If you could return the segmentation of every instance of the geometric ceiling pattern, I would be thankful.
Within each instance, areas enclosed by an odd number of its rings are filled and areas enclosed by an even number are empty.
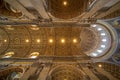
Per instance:
[[[86,3],[90,0],[48,0],[48,9],[52,15],[58,18],[63,19],[68,19],[76,17],[84,12],[87,8],[88,3]]]
[[[53,23],[54,27],[46,27],[44,24],[44,27],[39,26],[35,25],[9,25],[1,26],[0,24],[0,58],[9,58],[4,56],[6,56],[6,55],[10,57],[21,58],[32,58],[29,56],[33,55],[33,59],[34,58],[37,58],[34,55],[37,54],[37,56],[50,56],[61,57],[61,56],[65,58],[70,57],[70,61],[74,61],[73,58],[75,58],[75,59],[80,56],[86,56],[97,57],[99,60],[99,57],[104,55],[105,53],[107,56],[107,50],[109,54],[109,52],[117,45],[113,46],[113,41],[111,45],[111,39],[114,41],[113,34],[115,32],[111,33],[110,35],[110,31],[111,32],[109,28],[105,26],[107,28],[99,27],[94,25],[89,27],[75,25],[73,26],[62,26],[60,25],[58,26]],[[103,75],[97,71],[91,63],[87,62],[87,65],[83,63],[84,64],[79,64],[80,59],[82,63],[82,61],[80,58],[74,63],[70,62],[69,65],[63,65],[64,63],[64,58],[63,60],[63,64],[59,63],[55,63],[58,61],[57,60],[56,58],[52,58],[54,64],[49,64],[49,62],[45,64],[44,63],[39,63],[41,58],[40,57],[38,62],[37,60],[32,66],[27,66],[28,68],[25,72],[29,71],[31,72],[27,74],[29,75],[31,73],[35,74],[36,75],[39,71],[39,76],[41,80],[41,74],[46,77],[47,75],[47,80],[87,80],[91,79],[92,80],[97,80],[95,79],[90,78],[95,76],[94,75],[100,79],[106,79],[106,76]],[[46,8],[46,12],[50,12],[54,17],[61,19],[71,19],[75,18],[85,12],[88,6],[89,2],[94,0],[39,0],[38,1],[38,2],[42,1],[46,1],[47,6],[46,7],[43,3],[45,10]],[[2,15],[3,16],[11,18],[17,20],[22,18],[26,16],[21,13],[24,12],[24,8],[29,11],[30,8],[26,7],[21,2],[20,4],[25,7],[23,7],[23,11],[20,12],[16,10],[12,7],[6,3],[3,2],[3,0],[0,0],[0,19]],[[16,68],[5,70],[0,76],[7,75],[8,75],[7,80],[13,74],[12,71],[21,72],[23,72],[21,68],[18,68],[14,67]],[[103,65],[96,65],[104,68],[113,74],[115,74],[113,72],[117,70],[118,70],[119,73],[119,68],[112,67],[111,65],[107,66],[106,63],[100,63]],[[36,8],[34,2],[32,5],[33,12],[37,18],[37,19],[43,17],[38,13],[39,11],[43,12],[41,10],[33,9]],[[118,60],[119,63],[119,55],[115,55],[115,60]],[[33,66],[34,70],[37,66],[35,73],[33,73],[32,69],[31,69]],[[84,69],[87,68],[94,74],[88,73],[90,72]],[[96,56],[96,52],[100,53],[101,55]],[[92,56],[88,54],[93,53],[93,56]],[[14,0],[19,2],[21,1],[19,0]],[[25,0],[31,2],[32,0]],[[42,5],[37,4],[37,6],[41,6]],[[11,63],[6,66],[7,68]],[[12,63],[13,64],[18,61],[16,61]],[[20,64],[24,64],[24,61],[23,63],[21,62]],[[4,61],[1,63],[3,64],[5,62]],[[38,0],[34,0],[32,2],[36,1]],[[32,9],[30,13],[31,15],[32,11]],[[3,60],[7,60],[8,59],[3,59]],[[19,67],[21,66],[22,67],[23,66],[19,65]],[[47,69],[49,69],[48,71],[47,73]],[[4,80],[6,80],[5,77]],[[111,69],[113,68],[114,70]],[[10,74],[5,74],[8,73]],[[118,76],[120,75],[115,75]]]
[[[84,53],[88,51],[88,52],[95,47],[98,38],[96,38],[95,32],[89,27],[66,27],[45,27],[47,28],[42,27],[38,27],[33,25],[34,26],[13,26],[7,25],[9,26],[1,26],[0,33],[1,31],[0,38],[1,42],[0,44],[4,44],[2,45],[0,45],[0,53],[3,55],[8,52],[14,52],[14,55],[11,57],[29,57],[31,53],[36,52],[38,52],[40,57],[41,56],[43,55],[46,56],[70,56],[81,55],[85,55]],[[92,36],[94,37],[91,37]]]
[[[55,67],[50,71],[49,75],[50,73],[50,79],[47,80],[83,80],[85,78],[84,73],[83,71],[76,67],[76,64],[75,66],[71,65],[63,65]]]

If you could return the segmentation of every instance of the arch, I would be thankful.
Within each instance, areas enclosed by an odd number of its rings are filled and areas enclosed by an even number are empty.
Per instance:
[[[80,69],[72,65],[68,65],[64,64],[62,65],[58,65],[53,68],[53,70],[52,68],[48,74],[47,79],[47,80],[51,80],[52,76],[55,74],[56,76],[56,73],[67,71],[63,74],[67,75],[69,72],[69,76],[70,75],[73,75],[74,73],[75,77],[83,78],[81,79],[85,78],[86,74]],[[67,74],[67,72],[68,72],[68,73]],[[76,75],[75,76],[75,74],[76,74]],[[79,75],[79,76],[78,77],[78,75]],[[64,76],[63,75],[63,77],[64,77]],[[71,76],[71,77],[72,77],[73,76]]]

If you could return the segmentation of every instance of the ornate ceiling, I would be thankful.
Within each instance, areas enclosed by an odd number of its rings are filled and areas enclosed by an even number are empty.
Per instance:
[[[10,18],[18,18],[23,17],[21,18],[37,19],[45,19],[49,20],[57,18],[59,19],[57,20],[62,19],[71,19],[81,15],[83,13],[88,9],[88,6],[89,2],[93,2],[90,0],[24,0],[26,1],[22,0],[11,0],[7,1],[9,0],[2,1],[4,0],[0,0],[1,1],[0,10],[0,16],[2,13],[2,15],[7,17]]]
[[[76,17],[84,12],[85,12],[85,11],[87,8],[87,2],[90,0],[48,0],[48,9],[52,15],[58,18],[63,19],[70,19]]]
[[[81,71],[83,70],[81,70],[75,66],[71,65],[60,65],[62,66],[57,66],[52,69],[51,70],[49,73],[50,78],[49,76],[48,80],[81,80],[85,79],[84,72]]]
[[[0,43],[1,45],[1,53],[3,56],[6,52],[6,56],[8,52],[14,52],[14,55],[9,53],[9,55],[13,56],[14,57],[29,57],[32,55],[37,55],[42,56],[40,55],[51,56],[70,56],[79,55],[90,54],[87,56],[91,56],[93,57],[97,55],[101,56],[103,55],[101,50],[105,50],[104,52],[106,52],[110,47],[109,41],[110,43],[111,41],[109,32],[107,32],[107,29],[101,28],[98,24],[96,28],[91,28],[89,24],[93,24],[94,25],[96,21],[96,20],[93,19],[93,23],[92,22],[92,18],[90,21],[89,19],[79,20],[75,19],[76,16],[80,16],[88,8],[88,4],[90,5],[95,0],[3,0],[5,1],[1,0],[0,11],[0,24],[6,26],[1,26],[1,34],[0,38],[2,42]],[[105,48],[108,43],[109,44],[106,51],[106,47]],[[11,26],[13,25],[19,25],[17,26]],[[53,15],[51,17],[50,13],[51,14]],[[108,40],[108,42],[106,43],[105,42]],[[108,37],[107,39],[107,35],[109,35]],[[23,53],[23,55],[19,54]],[[73,19],[74,17],[75,21]],[[83,25],[81,23],[82,21]],[[84,26],[87,25],[87,27]],[[107,44],[105,45],[103,45],[103,44]]]
[[[13,64],[17,65],[22,64],[22,65],[26,64],[28,66],[27,64],[32,64],[32,61],[35,61],[39,69],[37,70],[36,68],[36,71],[43,71],[42,68],[40,69],[41,63],[46,63],[41,66],[49,70],[50,71],[48,77],[50,77],[46,80],[81,80],[88,79],[86,73],[82,72],[83,68],[86,66],[85,64],[79,65],[79,63],[84,63],[95,62],[104,60],[113,54],[114,50],[117,50],[118,45],[116,45],[118,41],[117,38],[118,36],[114,30],[112,26],[104,25],[101,20],[97,20],[96,24],[96,19],[90,19],[90,18],[96,18],[96,16],[100,15],[98,14],[100,10],[104,10],[104,8],[108,8],[108,9],[118,2],[118,0],[113,1],[113,0],[100,0],[0,0],[0,58],[2,63],[0,64],[8,64],[6,66]],[[7,74],[12,71],[22,72],[24,71],[20,68],[15,68],[17,67],[3,71],[4,75],[8,75],[8,79],[12,74]],[[120,56],[117,54],[112,57],[113,61],[114,61],[119,63],[120,61],[118,56]],[[64,64],[70,64],[68,65],[61,65],[61,63]],[[35,68],[35,65],[30,66]],[[94,6],[95,5],[93,4],[97,2],[98,3]],[[5,60],[7,61],[4,63],[4,59]],[[103,7],[101,5],[104,3]],[[2,74],[0,76],[4,77]],[[13,60],[13,63],[12,61],[8,60]],[[89,58],[92,57],[92,59]],[[95,73],[95,71],[92,72]],[[82,22],[83,24],[80,23]],[[115,46],[110,46],[113,45]],[[89,68],[89,63],[88,66]]]
[[[39,56],[45,55],[46,56],[70,56],[81,55],[85,55],[84,53],[91,51],[98,43],[96,43],[98,39],[95,32],[93,33],[92,29],[89,27],[61,27],[48,27],[44,28],[35,26],[13,26],[7,25],[9,26],[1,26],[0,33],[1,31],[1,46],[0,53],[3,55],[8,52],[14,52],[13,58],[14,57],[29,57],[31,53],[35,52],[39,52]]]

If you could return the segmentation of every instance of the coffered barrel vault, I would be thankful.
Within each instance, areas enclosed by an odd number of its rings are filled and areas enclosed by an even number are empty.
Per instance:
[[[99,24],[91,24],[90,27],[85,27],[77,26],[73,27],[69,26],[63,27],[62,26],[56,27],[49,27],[43,28],[45,27],[39,27],[36,25],[29,26],[31,25],[25,26],[13,26],[9,25],[5,26],[1,26],[1,31],[2,35],[4,33],[8,39],[4,38],[3,36],[3,39],[1,34],[1,39],[2,43],[6,44],[7,48],[0,54],[3,56],[8,52],[14,52],[14,55],[11,57],[17,57],[30,58],[30,56],[34,54],[31,53],[37,52],[39,54],[35,54],[33,55],[44,56],[81,56],[79,55],[84,56],[99,57],[105,55],[108,50],[109,50],[112,43],[111,41],[112,37],[112,35],[110,35],[110,33],[103,25]],[[2,48],[2,45],[1,46]]]
[[[120,46],[119,48],[120,42],[120,9],[119,4],[120,6],[120,0],[0,0],[0,80],[120,80]]]
[[[84,36],[82,31],[92,30],[88,27],[89,28],[77,27],[69,27],[63,28],[65,27],[57,28],[53,27],[49,28],[45,28],[34,26],[13,26],[7,25],[9,26],[1,26],[1,31],[5,31],[0,33],[4,34],[3,33],[7,35],[5,36],[9,38],[7,39],[3,37],[2,36],[4,35],[1,35],[1,41],[8,46],[6,50],[5,49],[3,53],[0,54],[4,55],[6,52],[10,52],[11,51],[15,53],[13,56],[14,57],[29,57],[29,55],[33,52],[39,52],[41,57],[42,55],[51,56],[66,56],[81,55],[85,55],[85,50],[84,50],[87,46],[87,51],[90,51],[92,49],[92,45],[90,48],[91,42],[86,44],[89,46],[83,45],[84,38],[82,37]],[[91,34],[88,38],[92,35],[96,35],[94,33],[90,32]],[[86,33],[85,33],[86,35],[88,34]],[[1,47],[3,47],[2,44]],[[93,47],[95,46],[94,44]],[[96,37],[98,36],[94,36]],[[7,42],[4,42],[5,41]]]

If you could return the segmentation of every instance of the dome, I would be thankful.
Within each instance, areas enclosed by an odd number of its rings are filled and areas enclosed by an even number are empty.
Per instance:
[[[86,4],[88,3],[84,3],[89,0],[48,0],[48,8],[51,14],[56,17],[62,19],[70,19],[76,17],[84,12],[87,5]]]

